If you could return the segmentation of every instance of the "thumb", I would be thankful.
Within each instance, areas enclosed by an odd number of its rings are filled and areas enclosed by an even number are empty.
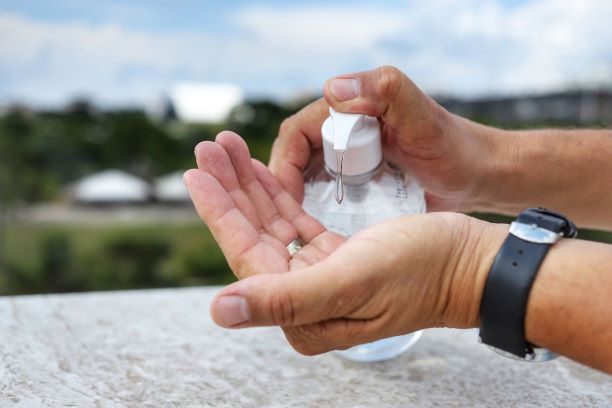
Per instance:
[[[429,102],[434,102],[419,90],[416,86],[405,74],[395,67],[384,66],[374,70],[338,76],[327,81],[324,87],[324,97],[328,104],[337,111],[348,113],[359,113],[375,117],[380,117],[389,125],[393,127],[399,126],[415,117],[421,117],[425,114],[430,115],[426,110]]]
[[[299,270],[281,274],[264,274],[248,277],[225,288],[216,296],[211,305],[211,315],[216,324],[228,328],[238,328],[269,325],[292,326],[308,324],[344,316],[355,309],[355,300],[358,296],[350,295],[350,284],[342,270],[335,268],[331,262],[322,261],[314,266]]]

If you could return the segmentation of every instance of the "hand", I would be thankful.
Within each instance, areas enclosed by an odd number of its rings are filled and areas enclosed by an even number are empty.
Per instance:
[[[199,170],[190,170],[185,175],[185,180],[198,212],[211,229],[235,274],[244,279],[222,290],[212,303],[212,316],[216,323],[224,327],[239,328],[263,325],[280,325],[296,350],[309,355],[360,344],[432,326],[470,327],[477,325],[479,305],[484,279],[505,232],[493,225],[458,214],[441,213],[413,216],[393,220],[362,231],[348,239],[328,231],[313,218],[304,213],[297,201],[284,189],[261,163],[251,160],[245,143],[235,134],[222,132],[215,143],[203,142],[196,148]],[[299,234],[306,244],[292,259],[284,246]]]
[[[329,113],[329,105],[341,112],[360,113],[381,118],[385,156],[415,174],[425,189],[429,211],[467,211],[474,208],[479,202],[487,200],[488,187],[486,177],[490,171],[495,141],[490,135],[492,129],[473,123],[449,113],[418,89],[412,81],[400,71],[392,67],[383,67],[375,70],[340,76],[327,81],[324,88],[324,98],[313,103],[283,122],[272,150],[269,166],[272,172],[299,203],[303,198],[303,181],[302,174],[314,152],[321,148],[321,125]]]
[[[281,186],[276,179],[262,163],[251,158],[246,142],[233,132],[220,132],[215,142],[205,141],[196,146],[195,152],[198,169],[185,172],[184,179],[199,215],[208,226],[223,252],[231,269],[239,279],[259,273],[275,273],[298,269],[316,263],[340,246],[345,239],[340,235],[327,231],[317,220],[305,213],[301,207]],[[295,238],[300,238],[307,244],[292,258],[285,247]]]

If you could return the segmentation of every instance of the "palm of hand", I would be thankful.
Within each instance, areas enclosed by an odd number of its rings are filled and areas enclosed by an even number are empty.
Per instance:
[[[198,170],[189,170],[184,177],[198,214],[209,227],[214,237],[219,244],[233,272],[239,279],[259,273],[278,273],[303,268],[323,260],[344,242],[345,238],[327,230],[315,219],[304,212],[301,206],[280,184],[263,164],[251,158],[245,142],[237,135],[231,132],[221,132],[215,142],[202,142],[195,148]],[[306,244],[292,258],[285,246],[298,237]]]

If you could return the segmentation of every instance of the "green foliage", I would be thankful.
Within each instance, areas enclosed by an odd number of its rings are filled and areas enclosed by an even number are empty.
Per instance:
[[[98,290],[149,287],[158,286],[159,265],[168,255],[170,251],[170,243],[167,239],[157,236],[134,233],[128,234],[122,234],[114,236],[102,243],[98,251],[87,254],[82,265],[89,265],[88,278],[86,284],[87,288]]]
[[[190,125],[177,122],[153,123],[141,110],[127,110],[99,112],[86,101],[75,101],[62,112],[47,112],[33,113],[23,109],[14,109],[0,117],[0,193],[3,200],[10,203],[43,201],[58,198],[63,186],[93,172],[110,168],[119,168],[148,179],[194,166],[193,150],[196,144],[203,140],[214,140],[216,134],[225,129],[232,130],[243,136],[251,148],[254,157],[267,162],[271,144],[276,135],[281,121],[297,109],[289,109],[267,101],[246,103],[233,111],[225,124]],[[243,112],[252,112],[245,116]]]
[[[47,288],[51,291],[66,291],[72,289],[70,283],[70,276],[73,266],[73,256],[71,243],[65,234],[53,234],[45,236],[42,242],[41,270],[43,274],[43,281],[42,279],[43,288]]]
[[[37,139],[35,118],[22,112],[16,111],[8,114],[0,118],[0,191],[5,202],[13,202],[19,200],[28,201],[46,196],[45,186],[52,185],[53,176],[46,171],[44,164],[44,152]]]
[[[66,234],[55,232],[45,232],[39,239],[39,255],[36,267],[21,263],[14,259],[7,266],[7,275],[6,292],[10,293],[33,292],[64,292],[78,289],[78,285],[73,280],[73,255],[71,242]]]
[[[177,225],[165,224],[128,227],[120,226],[97,227],[91,226],[51,226],[24,224],[14,224],[9,227],[7,244],[8,262],[4,278],[0,282],[0,294],[14,294],[129,289],[228,283],[234,279],[220,250],[208,230],[201,223],[190,225]]]

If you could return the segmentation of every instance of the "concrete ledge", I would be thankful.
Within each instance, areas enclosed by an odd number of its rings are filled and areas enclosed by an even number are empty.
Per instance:
[[[562,358],[552,363],[534,365],[506,360],[476,342],[476,332],[441,329],[427,331],[416,346],[396,360],[367,365],[346,362],[330,354],[314,357],[301,356],[289,348],[279,328],[266,328],[237,331],[224,330],[214,326],[209,317],[209,304],[217,288],[139,291],[0,298],[0,406],[20,407],[45,406],[113,407],[118,406],[305,407],[331,407],[468,406],[472,407],[505,406],[549,406],[553,407],[612,406],[612,378]]]

